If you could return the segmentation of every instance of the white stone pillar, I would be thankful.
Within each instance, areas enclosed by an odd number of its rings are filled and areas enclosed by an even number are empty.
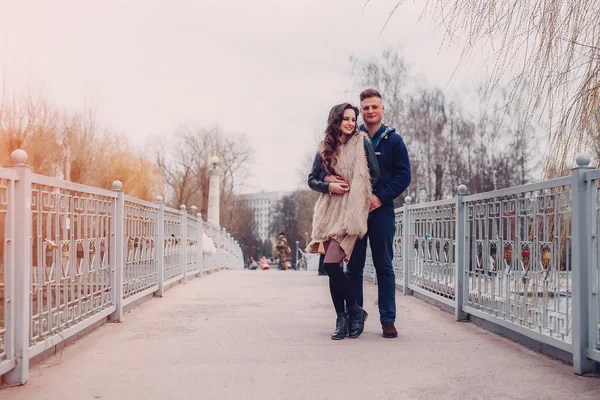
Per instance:
[[[208,204],[208,212],[207,219],[212,221],[215,226],[220,226],[220,172],[218,168],[218,165],[220,161],[217,156],[213,156],[211,159],[212,166],[209,173],[209,181]]]

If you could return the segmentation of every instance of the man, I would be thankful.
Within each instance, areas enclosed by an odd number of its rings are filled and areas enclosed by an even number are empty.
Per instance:
[[[369,238],[374,266],[376,270],[378,285],[378,305],[384,338],[397,338],[397,331],[394,324],[396,316],[395,294],[396,290],[393,266],[393,252],[395,229],[394,199],[400,195],[409,185],[411,180],[411,171],[407,149],[402,138],[395,130],[382,123],[385,108],[380,93],[373,89],[366,89],[360,95],[360,107],[364,124],[359,127],[370,136],[378,160],[381,176],[377,189],[372,196],[368,221],[368,231],[364,238],[357,241],[347,268],[347,275],[355,292],[356,300],[361,307],[363,306],[363,272],[366,255],[367,238]],[[325,180],[329,182],[343,182],[333,175],[326,175]]]
[[[276,249],[278,256],[280,265],[280,269],[285,270],[287,269],[287,255],[291,252],[289,248],[287,240],[284,232],[279,232],[278,239],[276,245]]]

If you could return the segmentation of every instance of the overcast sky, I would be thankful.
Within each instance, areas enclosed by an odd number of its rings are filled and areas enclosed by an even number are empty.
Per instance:
[[[249,190],[291,190],[299,186],[298,171],[303,155],[314,147],[315,130],[322,126],[332,105],[345,101],[359,102],[350,95],[349,56],[372,57],[380,54],[387,46],[399,46],[414,72],[432,84],[446,86],[458,59],[460,48],[439,48],[443,37],[428,20],[418,22],[421,6],[409,1],[395,13],[385,30],[379,34],[396,0],[371,0],[363,10],[366,0],[162,0],[53,0],[2,0],[0,7],[0,68],[10,89],[24,88],[30,82],[41,87],[57,106],[80,110],[85,103],[94,105],[100,121],[123,133],[137,146],[142,147],[153,137],[168,139],[179,124],[210,126],[217,123],[226,131],[246,133],[256,151]],[[463,74],[462,80],[453,81],[448,89],[458,91],[466,81]]]

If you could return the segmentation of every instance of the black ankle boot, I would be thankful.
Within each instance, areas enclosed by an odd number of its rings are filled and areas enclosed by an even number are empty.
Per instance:
[[[335,330],[331,335],[331,339],[336,340],[342,340],[346,336],[347,324],[347,317],[346,313],[342,312],[341,313],[337,313],[336,325],[336,329]]]
[[[356,338],[361,335],[364,329],[364,324],[368,317],[367,312],[363,309],[356,303],[352,306],[348,307],[348,317],[350,322],[349,331],[349,338]]]

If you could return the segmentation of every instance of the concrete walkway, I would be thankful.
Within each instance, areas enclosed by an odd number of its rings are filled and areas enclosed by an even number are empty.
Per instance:
[[[32,368],[30,381],[26,386],[0,389],[1,400],[170,399],[362,399],[563,399],[600,399],[600,379],[574,376],[570,366],[538,354],[468,323],[455,323],[450,315],[415,298],[398,295],[399,339],[381,338],[376,304],[376,288],[371,284],[365,283],[365,307],[370,314],[366,330],[360,338],[332,341],[329,337],[335,317],[328,295],[327,278],[310,273],[272,271],[224,271],[171,288],[162,299],[154,299],[129,312],[121,324],[107,324],[63,350],[60,354]]]

